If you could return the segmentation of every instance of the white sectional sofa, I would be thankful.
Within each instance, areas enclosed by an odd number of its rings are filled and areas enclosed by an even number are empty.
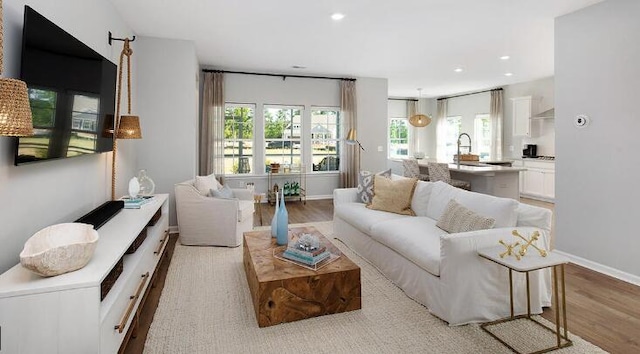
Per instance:
[[[549,249],[551,226],[551,214],[549,210],[520,203],[512,199],[500,198],[459,189],[442,182],[418,182],[412,198],[412,208],[417,216],[406,216],[366,208],[364,204],[357,201],[355,188],[334,190],[334,236],[375,266],[410,297],[428,308],[433,314],[452,325],[489,321],[508,316],[510,311],[508,270],[477,255],[477,249],[497,245],[500,238],[510,243],[517,241],[510,233],[516,229],[524,236],[528,236],[537,229],[541,236],[537,243],[539,247]],[[449,234],[435,225],[451,199],[481,215],[497,219],[493,229]],[[551,305],[551,285],[549,269],[531,273],[531,313],[542,313],[542,307]],[[526,313],[526,290],[524,274],[514,273],[515,312],[519,314]]]

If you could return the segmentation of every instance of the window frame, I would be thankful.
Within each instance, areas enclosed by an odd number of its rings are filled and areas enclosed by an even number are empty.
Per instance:
[[[257,105],[254,103],[245,103],[225,102],[224,110],[225,114],[225,127],[227,118],[226,113],[228,108],[248,108],[253,110],[252,138],[248,139],[244,138],[242,139],[234,138],[230,139],[224,138],[224,146],[225,154],[224,152],[225,166],[225,175],[234,176],[240,176],[253,175],[255,174],[256,156],[256,119]],[[240,158],[244,156],[236,155],[235,154],[235,143],[240,141],[245,142],[251,142],[251,155],[246,155],[250,157],[249,164],[249,173],[239,173],[239,171],[234,171],[234,164],[237,158],[238,170],[240,166]],[[233,145],[232,149],[234,153],[228,156],[226,152],[227,141],[231,141]],[[231,172],[226,171],[229,167],[226,162],[230,157],[232,161],[231,168]]]
[[[290,105],[268,104],[263,104],[262,107],[262,137],[261,137],[264,148],[262,154],[265,167],[265,173],[267,173],[267,167],[270,163],[270,159],[274,156],[289,156],[289,165],[293,165],[294,163],[295,156],[299,156],[299,164],[301,169],[305,164],[304,144],[305,118],[306,105]],[[300,122],[299,135],[297,138],[293,135],[288,138],[283,137],[286,131],[286,127],[283,131],[282,138],[266,138],[267,129],[267,125],[266,121],[267,117],[265,113],[268,109],[293,110],[300,110]],[[267,154],[268,147],[270,142],[277,142],[282,141],[281,148],[282,150],[287,149],[291,152],[289,155],[280,154],[282,155]],[[291,131],[293,132],[295,128],[295,123],[293,119],[296,116],[292,114],[291,117],[290,125],[292,125]],[[297,141],[298,146],[296,149],[294,141]],[[289,147],[285,146],[287,141],[289,141]],[[292,153],[294,151],[298,151],[297,155]],[[284,160],[282,163],[287,164]]]
[[[309,141],[309,154],[311,165],[310,173],[334,173],[338,172],[340,168],[340,164],[339,160],[341,151],[341,146],[340,144],[343,138],[342,113],[340,107],[332,106],[314,106],[312,105],[309,110],[309,129],[308,133]],[[314,111],[323,111],[332,111],[336,112],[336,136],[332,138],[315,139],[312,137],[314,125],[313,119]],[[314,156],[324,156],[323,159],[327,157],[328,165],[331,166],[331,163],[329,157],[333,156],[337,158],[337,162],[336,169],[318,170],[314,169]],[[325,147],[330,145],[327,143],[335,143],[335,149],[333,153],[329,153],[331,149],[326,149],[327,153],[323,155],[318,155],[314,154],[314,141],[321,141],[326,143]],[[330,124],[325,121],[326,126]],[[320,165],[322,160],[317,164]]]
[[[388,118],[387,133],[387,157],[390,159],[400,159],[409,157],[411,152],[410,149],[410,145],[412,134],[408,117],[395,117],[391,116]],[[391,137],[391,129],[393,121],[402,121],[405,123],[407,131],[406,144],[406,154],[392,154],[392,147],[394,144]],[[401,138],[395,138],[397,140]]]
[[[491,117],[489,113],[475,113],[473,124],[474,128],[474,148],[475,154],[479,155],[481,160],[488,160],[493,158],[491,155],[493,141],[492,140],[492,134],[493,136]],[[488,125],[488,137],[484,137],[483,133],[479,131],[478,122],[486,118]],[[488,139],[489,144],[481,146],[481,142],[485,139]],[[488,153],[485,159],[481,156],[488,147]]]

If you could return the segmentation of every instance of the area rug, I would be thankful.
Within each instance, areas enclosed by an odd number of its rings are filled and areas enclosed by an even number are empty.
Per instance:
[[[325,316],[263,328],[258,328],[242,263],[242,247],[234,248],[176,246],[159,304],[145,343],[145,353],[415,353],[511,353],[508,349],[487,334],[477,325],[450,327],[443,321],[430,314],[427,309],[409,298],[374,267],[339,241],[333,239],[332,222],[309,223],[333,241],[340,250],[361,267],[362,287],[362,310]],[[521,351],[532,351],[553,343],[555,336],[526,321],[521,321],[496,329]],[[561,353],[605,353],[601,349],[574,335],[570,335],[574,345],[557,352]]]

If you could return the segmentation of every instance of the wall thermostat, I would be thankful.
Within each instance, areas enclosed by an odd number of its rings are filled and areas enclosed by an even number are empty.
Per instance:
[[[588,126],[589,122],[589,117],[586,115],[584,115],[580,114],[582,115],[577,115],[574,119],[574,123],[576,127],[581,128]]]

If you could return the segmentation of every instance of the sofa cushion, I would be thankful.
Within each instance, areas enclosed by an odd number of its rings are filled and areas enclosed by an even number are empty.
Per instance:
[[[335,206],[335,210],[334,212],[336,216],[344,220],[362,232],[370,235],[372,226],[380,222],[397,219],[408,219],[413,217],[386,212],[368,209],[361,202],[347,202]]]
[[[372,226],[370,235],[374,239],[384,245],[392,249],[418,266],[428,272],[436,276],[440,275],[440,237],[447,233],[436,226],[435,220],[425,217],[409,217],[401,219],[388,220],[384,222],[379,222]]]
[[[492,228],[495,223],[495,219],[482,216],[459,204],[454,200],[450,200],[448,205],[445,211],[437,223],[436,226],[450,233],[466,232],[470,231],[483,230]]]
[[[220,189],[221,185],[215,177],[215,174],[211,174],[207,176],[196,176],[195,178],[194,185],[201,195],[209,195],[211,188],[216,190]]]
[[[411,202],[416,184],[417,179],[413,178],[400,180],[393,180],[382,176],[376,175],[374,179],[374,193],[371,204],[367,205],[368,209],[386,211],[403,215],[416,215],[411,208]]]
[[[357,198],[359,202],[367,204],[371,203],[374,192],[374,176],[379,175],[389,178],[391,178],[391,169],[374,174],[368,171],[360,171],[358,175]]]
[[[517,214],[516,210],[519,203],[513,199],[507,198],[501,198],[480,193],[467,191],[454,187],[443,182],[434,182],[434,184],[427,208],[427,216],[435,220],[439,220],[446,208],[450,200],[455,199],[460,204],[478,214],[495,219],[496,222],[494,227],[498,228],[503,227],[512,227],[516,226],[517,218]]]
[[[432,182],[418,181],[416,185],[411,203],[411,208],[414,212],[416,216],[427,216],[427,209],[429,201],[432,191],[434,183]]]

